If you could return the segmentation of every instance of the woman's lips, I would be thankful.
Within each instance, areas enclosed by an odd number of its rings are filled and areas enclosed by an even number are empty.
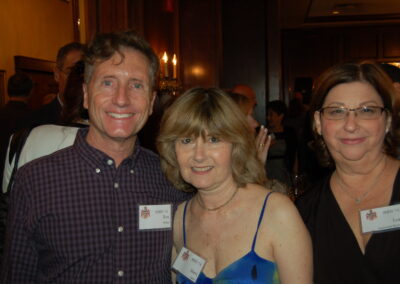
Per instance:
[[[343,138],[339,140],[344,144],[351,145],[359,144],[365,141],[365,138],[363,137],[361,138]]]

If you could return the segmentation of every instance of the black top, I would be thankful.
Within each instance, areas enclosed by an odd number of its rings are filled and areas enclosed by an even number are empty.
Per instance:
[[[400,230],[378,233],[374,233],[371,237],[365,249],[365,255],[362,254],[355,237],[340,208],[333,195],[329,184],[330,176],[318,186],[297,200],[296,204],[311,235],[313,243],[314,279],[316,284],[321,283],[325,284],[334,283],[358,283],[362,284],[379,283],[400,283]],[[399,203],[400,199],[400,174],[398,171],[394,184],[390,205]]]
[[[4,163],[10,136],[15,132],[21,129],[26,127],[30,124],[31,120],[31,112],[26,103],[19,101],[10,100],[4,107],[0,109],[0,174],[0,183],[3,176]]]
[[[62,108],[60,103],[58,99],[58,97],[57,96],[54,100],[47,104],[37,109],[33,112],[31,125],[33,126],[37,126],[47,124],[56,124],[60,122]]]

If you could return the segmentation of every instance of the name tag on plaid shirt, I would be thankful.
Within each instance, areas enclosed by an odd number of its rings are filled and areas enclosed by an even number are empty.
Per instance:
[[[170,230],[172,227],[172,204],[163,204],[161,205],[139,205],[139,230]]]

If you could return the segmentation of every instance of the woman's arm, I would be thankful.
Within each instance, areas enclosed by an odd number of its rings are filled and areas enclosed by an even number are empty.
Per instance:
[[[273,232],[272,244],[274,253],[274,257],[277,264],[280,279],[283,284],[289,284],[293,283],[302,284],[308,284],[313,283],[312,260],[312,248],[311,239],[307,230],[297,210],[292,202],[287,197],[277,194],[273,194],[269,204],[269,209]]]
[[[173,227],[173,242],[171,258],[171,267],[174,262],[178,254],[179,247],[183,247],[183,239],[182,224],[184,203],[181,203],[178,207],[175,213]],[[172,269],[171,273],[172,283],[176,284],[176,274]]]

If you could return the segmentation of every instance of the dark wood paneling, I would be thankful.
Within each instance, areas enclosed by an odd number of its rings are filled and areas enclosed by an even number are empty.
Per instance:
[[[4,70],[0,70],[0,107],[2,107],[4,105],[5,101],[6,91],[5,93],[6,77],[6,71]]]
[[[179,29],[180,31],[180,41],[181,67],[183,70],[183,82],[185,88],[197,86],[219,86],[220,51],[221,49],[220,42],[219,0],[182,0],[179,1],[180,17]]]
[[[79,20],[80,22],[79,5],[79,0],[72,0],[72,15],[73,19],[72,20],[74,37],[74,41],[79,42],[80,42],[80,26],[78,23]]]
[[[382,57],[385,58],[400,58],[400,27],[389,27],[391,28],[386,28],[382,33]]]
[[[174,20],[175,12],[165,8],[167,0],[148,0],[144,2],[144,35],[160,58],[165,50],[169,56],[169,62],[171,62],[172,56],[173,53],[177,53],[175,46],[174,47],[175,31]],[[171,8],[175,9],[178,8],[174,6]]]
[[[289,101],[292,97],[293,92],[295,88],[295,84],[296,78],[315,78],[325,69],[340,61],[340,54],[341,36],[340,32],[332,31],[321,33],[318,31],[287,31],[283,33],[283,80],[285,101]]]
[[[260,123],[265,123],[266,77],[267,79],[266,70],[266,40],[265,17],[267,8],[264,0],[257,0],[253,1],[239,0],[232,1],[228,0],[223,0],[221,8],[222,18],[222,60],[221,79],[220,84],[222,88],[228,89],[233,87],[238,84],[245,84],[251,86],[256,93],[258,104],[255,110],[255,116]]]
[[[99,32],[109,32],[117,30],[124,30],[128,28],[128,10],[129,12],[128,1],[130,0],[120,0],[116,1],[112,0],[87,0],[87,36],[89,41],[93,36],[93,35]]]
[[[400,61],[400,26],[381,25],[381,26],[346,27],[336,28],[321,28],[297,30],[287,30],[283,32],[283,72],[285,97],[290,99],[296,78],[303,77],[308,77],[315,79],[327,68],[335,64],[346,61],[374,60],[379,62],[384,61]]]
[[[365,58],[374,59],[379,58],[378,49],[379,41],[378,43],[379,35],[379,30],[372,28],[364,30],[360,29],[350,29],[344,32],[343,40],[344,46],[344,55],[346,60],[357,60]]]

